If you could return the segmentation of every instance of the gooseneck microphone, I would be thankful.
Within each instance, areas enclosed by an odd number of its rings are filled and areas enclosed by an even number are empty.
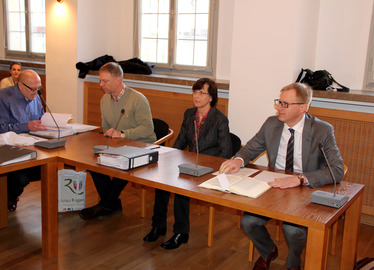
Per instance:
[[[334,184],[334,193],[327,192],[318,190],[313,192],[311,195],[312,199],[312,203],[315,203],[324,205],[336,208],[340,208],[343,205],[348,201],[349,197],[347,196],[336,194],[336,180],[324,150],[323,144],[319,142],[318,147],[321,151],[327,164],[328,168],[333,180]]]
[[[194,129],[196,141],[196,162],[195,164],[185,163],[178,165],[179,169],[179,172],[183,174],[186,174],[194,176],[201,176],[213,171],[213,169],[208,167],[200,166],[198,165],[199,151],[198,140],[196,122],[196,117],[195,115],[193,119],[194,123]]]
[[[49,140],[36,142],[34,145],[44,148],[51,149],[65,146],[65,144],[66,140],[64,140],[60,139],[60,128],[55,119],[45,100],[42,95],[42,93],[40,89],[37,91],[40,98],[41,98],[49,112],[58,130],[58,134],[57,139],[53,139]]]
[[[119,124],[119,123],[123,116],[125,112],[125,110],[126,109],[122,108],[121,113],[121,115],[115,127],[115,129],[114,127],[108,139],[107,146],[107,150],[109,147],[109,143],[112,136],[114,132],[117,128]]]

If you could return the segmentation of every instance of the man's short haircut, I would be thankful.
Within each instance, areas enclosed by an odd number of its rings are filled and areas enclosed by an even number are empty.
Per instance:
[[[298,97],[299,101],[300,102],[301,102],[308,105],[308,107],[309,107],[312,100],[313,91],[311,87],[306,84],[302,83],[293,83],[286,86],[281,89],[281,93],[286,91],[294,89],[296,92],[296,96]]]
[[[217,103],[218,99],[217,92],[217,87],[216,83],[212,80],[208,78],[202,78],[200,79],[193,84],[192,90],[199,90],[203,88],[205,84],[208,84],[208,92],[212,99],[210,103],[211,107],[215,107]]]
[[[113,62],[109,62],[105,64],[99,69],[99,72],[103,72],[104,71],[109,73],[113,76],[117,77],[121,77],[122,80],[123,76],[123,71],[121,67],[118,63]]]
[[[16,62],[11,62],[10,67],[9,65],[9,70],[11,70],[14,64],[15,65],[19,65],[21,68],[22,70],[22,66],[20,62],[14,61]]]

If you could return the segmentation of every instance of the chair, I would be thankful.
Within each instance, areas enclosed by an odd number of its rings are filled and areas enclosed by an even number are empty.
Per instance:
[[[156,135],[157,140],[153,143],[157,145],[170,146],[171,139],[173,138],[174,134],[173,130],[169,128],[169,125],[164,121],[160,119],[154,118],[153,119],[154,131]]]
[[[174,132],[165,121],[161,120],[162,119],[153,118],[154,131],[156,135],[156,139],[157,139],[153,144],[165,146],[170,146],[171,142],[171,140],[174,136]],[[141,217],[145,217],[146,207],[146,190],[144,186],[142,184],[141,189]],[[132,183],[132,187],[134,188],[136,183]]]
[[[208,235],[208,245],[210,248],[213,244],[213,236],[215,209],[214,205],[212,203],[209,207],[209,216]],[[238,152],[241,147],[241,139],[236,135],[232,133],[230,133],[230,135],[232,143],[232,151],[231,155],[233,156]],[[201,207],[198,203],[198,213],[199,215],[201,211],[200,209]]]

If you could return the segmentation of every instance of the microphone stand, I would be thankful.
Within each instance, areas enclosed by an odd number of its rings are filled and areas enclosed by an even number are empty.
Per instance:
[[[43,148],[52,149],[65,146],[65,144],[66,140],[61,140],[60,137],[60,128],[57,123],[57,122],[54,117],[45,100],[42,95],[42,93],[40,89],[37,91],[40,98],[41,98],[49,112],[58,130],[58,134],[57,139],[53,139],[45,141],[36,142],[34,145],[38,146]]]

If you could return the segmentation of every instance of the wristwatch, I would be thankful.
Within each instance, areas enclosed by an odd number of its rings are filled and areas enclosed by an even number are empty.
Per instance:
[[[304,184],[304,176],[301,174],[300,174],[297,176],[300,182],[300,186]]]
[[[121,136],[120,134],[121,138],[125,138],[126,136],[124,132],[122,130],[121,132]]]

